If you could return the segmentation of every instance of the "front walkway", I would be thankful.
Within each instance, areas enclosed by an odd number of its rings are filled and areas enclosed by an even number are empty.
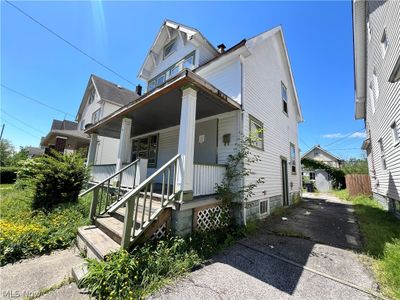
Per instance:
[[[165,289],[155,295],[151,299],[375,299],[371,294],[376,293],[377,285],[371,273],[364,265],[366,258],[356,252],[360,247],[360,235],[351,204],[328,195],[321,194],[316,197],[309,194],[298,207],[290,209],[288,213],[282,217],[272,218],[262,224],[260,231],[256,234],[241,240],[213,259],[213,263],[192,273],[179,281],[173,286]]]
[[[23,260],[12,264],[8,264],[0,268],[0,299],[14,299],[33,298],[58,300],[71,299],[78,300],[89,299],[89,295],[82,294],[74,282],[70,283],[71,279],[71,268],[82,263],[84,260],[79,256],[79,252],[75,247],[70,249],[55,251],[50,254]],[[45,294],[39,297],[48,288],[52,289]]]

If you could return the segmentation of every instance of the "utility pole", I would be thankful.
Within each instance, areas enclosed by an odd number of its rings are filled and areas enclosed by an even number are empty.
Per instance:
[[[5,124],[3,123],[0,136],[0,141],[2,138],[3,133],[5,125]]]

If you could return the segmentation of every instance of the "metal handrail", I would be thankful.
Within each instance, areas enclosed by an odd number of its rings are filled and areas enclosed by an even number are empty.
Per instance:
[[[115,173],[111,175],[99,183],[98,183],[87,190],[78,195],[81,197],[92,191],[98,187],[102,185],[106,182],[110,180],[132,166],[132,165],[137,164],[137,162],[140,160],[138,159],[124,167]]]

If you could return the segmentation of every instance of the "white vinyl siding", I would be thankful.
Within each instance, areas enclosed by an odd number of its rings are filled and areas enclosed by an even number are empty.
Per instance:
[[[395,199],[400,199],[400,165],[399,161],[400,153],[400,146],[393,146],[393,132],[391,126],[394,121],[399,128],[400,120],[400,84],[387,82],[392,72],[398,58],[400,51],[400,1],[368,1],[370,13],[368,17],[372,31],[372,37],[371,42],[367,44],[367,83],[375,81],[378,88],[378,92],[379,98],[374,107],[367,105],[366,121],[369,125],[371,142],[371,151],[368,156],[368,161],[372,188],[373,192]],[[383,59],[382,57],[382,40],[384,29],[386,31],[387,49]],[[385,158],[386,170],[384,168],[381,158],[381,152],[378,140],[382,138]]]
[[[292,87],[288,64],[280,36],[277,34],[250,50],[252,54],[243,60],[243,107],[244,111],[243,122],[244,135],[248,134],[249,114],[253,116],[262,122],[264,126],[264,151],[252,148],[252,152],[260,156],[261,161],[249,166],[253,173],[244,180],[246,184],[253,183],[260,177],[265,177],[265,183],[258,185],[254,192],[253,200],[282,195],[281,157],[290,159],[290,150],[289,145],[291,141],[298,149],[298,135],[297,110],[294,99],[294,91]],[[294,174],[288,171],[288,179],[289,193],[299,192],[301,171]],[[289,117],[282,113],[281,81],[286,83]],[[296,151],[296,168],[299,169],[299,155]]]

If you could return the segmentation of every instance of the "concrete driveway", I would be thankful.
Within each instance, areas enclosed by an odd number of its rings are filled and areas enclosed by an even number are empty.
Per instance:
[[[303,202],[297,207],[290,209],[283,220],[279,217],[271,218],[263,223],[258,233],[243,239],[222,253],[213,258],[213,263],[196,271],[155,295],[150,299],[374,299],[377,294],[377,285],[369,269],[365,265],[368,259],[356,251],[361,247],[360,235],[351,204],[328,195],[307,195]]]

